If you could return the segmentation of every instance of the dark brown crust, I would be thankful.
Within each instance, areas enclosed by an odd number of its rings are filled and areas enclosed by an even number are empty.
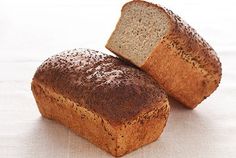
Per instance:
[[[133,118],[140,112],[152,108],[153,102],[157,103],[167,98],[163,90],[159,88],[158,84],[155,81],[140,70],[121,61],[116,58],[97,51],[86,49],[75,50],[63,52],[48,59],[39,67],[34,76],[33,80],[34,80],[41,84],[49,87],[66,97],[81,105],[85,105],[87,109],[97,113],[111,122],[121,123]]]
[[[220,82],[222,73],[221,64],[215,52],[211,46],[191,27],[186,23],[178,16],[171,11],[158,5],[139,0],[135,0],[127,3],[122,7],[122,13],[131,3],[136,3],[144,5],[148,7],[155,7],[167,15],[169,18],[170,25],[171,27],[168,32],[153,50],[148,58],[145,62],[140,68],[142,69],[152,76],[166,91],[170,95],[174,97],[185,105],[190,108],[194,108],[203,100],[211,94],[218,86]],[[111,48],[113,47],[108,45],[107,43],[106,47],[113,52],[119,56],[122,56],[122,52],[117,52]]]

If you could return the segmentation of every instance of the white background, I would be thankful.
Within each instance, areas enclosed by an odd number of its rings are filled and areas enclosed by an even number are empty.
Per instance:
[[[61,125],[43,118],[40,116],[30,89],[30,85],[31,79],[36,69],[47,57],[64,50],[82,47],[96,49],[109,53],[104,46],[118,19],[122,5],[128,1],[122,0],[88,0],[84,1],[76,0],[41,0],[37,1],[29,0],[22,0],[18,1],[8,0],[0,0],[0,157],[5,158],[26,157],[30,158],[35,157],[60,157],[64,158],[85,157],[110,157],[110,155],[96,147],[87,141],[77,136]],[[220,86],[214,94],[202,103],[194,110],[187,110],[177,103],[171,100],[171,112],[166,129],[159,140],[138,150],[127,155],[126,157],[130,157],[181,158],[185,157],[198,158],[207,157],[224,158],[232,158],[236,157],[236,30],[236,11],[234,1],[210,1],[202,0],[192,1],[184,0],[172,1],[156,0],[155,3],[160,3],[178,14],[195,28],[213,47],[217,52],[222,63],[223,75]]]

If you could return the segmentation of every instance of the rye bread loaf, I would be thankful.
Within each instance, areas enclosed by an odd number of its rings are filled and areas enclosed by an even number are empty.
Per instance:
[[[190,108],[194,108],[214,91],[219,85],[221,78],[221,64],[215,52],[209,44],[190,26],[179,17],[169,10],[157,5],[143,1],[135,0],[124,5],[121,12],[121,16],[114,31],[106,44],[106,48],[107,48],[119,56],[131,62],[149,74],[163,87],[166,92]]]
[[[41,115],[47,118],[55,120],[68,127],[77,134],[85,138],[94,144],[115,156],[121,156],[144,145],[152,142],[158,138],[165,127],[169,112],[169,106],[167,98],[164,92],[153,79],[140,70],[116,58],[94,50],[86,49],[77,49],[69,51],[66,51],[51,57],[44,62],[37,70],[32,81],[32,90]]]

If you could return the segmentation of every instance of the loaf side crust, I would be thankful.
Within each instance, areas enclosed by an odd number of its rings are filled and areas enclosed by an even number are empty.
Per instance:
[[[146,144],[150,143],[154,141],[159,137],[163,130],[166,124],[167,119],[169,114],[169,104],[167,99],[164,100],[158,103],[153,103],[160,105],[155,105],[153,109],[149,109],[149,111],[143,111],[131,120],[127,121],[122,124],[111,124],[108,120],[97,113],[86,108],[85,109],[86,105],[81,105],[81,103],[75,102],[53,90],[52,88],[47,86],[40,82],[33,80],[32,85],[32,90],[37,104],[41,114],[45,117],[49,119],[55,120],[59,122],[72,130],[74,133],[79,135],[91,142],[100,148],[110,153],[114,156],[121,156],[134,150]]]
[[[152,4],[147,5],[153,5],[160,9],[164,10],[169,17],[171,22],[171,28],[170,30],[157,45],[149,57],[141,68],[149,73],[153,78],[157,80],[162,87],[166,90],[168,94],[174,97],[185,105],[190,108],[194,108],[214,92],[219,85],[221,78],[222,74],[221,63],[214,50],[196,31],[178,16],[171,11],[165,8]],[[146,2],[142,2],[146,4]]]

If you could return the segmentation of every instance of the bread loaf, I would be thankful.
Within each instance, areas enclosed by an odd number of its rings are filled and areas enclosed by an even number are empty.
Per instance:
[[[162,132],[165,126],[169,112],[169,106],[167,98],[164,92],[153,79],[140,70],[116,58],[94,50],[84,49],[77,49],[69,51],[63,52],[48,59],[37,69],[32,81],[32,91],[41,114],[46,118],[55,120],[68,127],[77,134],[87,139],[94,144],[115,156],[121,156],[144,145],[152,142],[158,138]]]
[[[221,78],[221,64],[215,52],[209,44],[201,37],[197,34],[195,30],[186,23],[178,16],[171,11],[157,5],[142,1],[135,0],[124,5],[121,12],[121,16],[114,31],[106,44],[106,48],[107,48],[119,56],[131,62],[149,74],[163,87],[166,92],[190,108],[194,108],[214,91],[219,85]]]

